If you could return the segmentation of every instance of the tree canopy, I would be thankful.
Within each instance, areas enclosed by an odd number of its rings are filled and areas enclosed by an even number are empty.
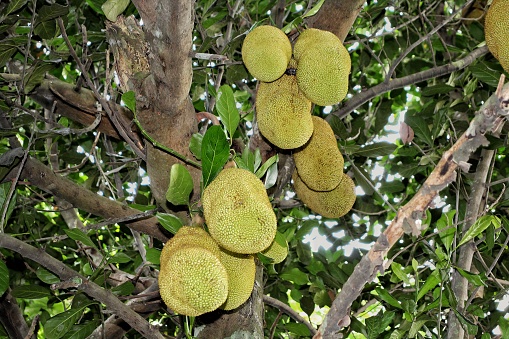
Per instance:
[[[484,19],[490,0],[407,1],[403,0],[321,0],[317,1],[249,0],[142,1],[106,0],[14,0],[0,4],[0,288],[0,338],[479,338],[508,337],[509,244],[507,138],[506,116],[509,112],[509,85],[505,85],[504,69],[485,44]],[[344,159],[343,171],[354,180],[357,196],[352,210],[341,218],[326,218],[310,210],[294,192],[292,176],[295,166],[291,150],[281,150],[263,138],[257,127],[255,102],[259,82],[246,70],[240,50],[245,37],[254,27],[265,24],[280,28],[293,44],[303,30],[313,27],[332,32],[343,42],[351,58],[348,93],[343,102],[330,106],[313,105],[312,114],[324,118],[333,130]],[[162,246],[182,225],[206,225],[201,204],[202,191],[224,167],[239,167],[253,172],[264,184],[277,219],[279,236],[288,243],[288,257],[277,265],[258,254],[255,287],[247,303],[232,311],[215,311],[195,318],[176,314],[161,301],[157,280]]]

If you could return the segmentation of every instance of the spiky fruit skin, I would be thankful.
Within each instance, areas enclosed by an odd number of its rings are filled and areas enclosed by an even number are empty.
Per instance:
[[[344,99],[348,91],[348,82],[351,65],[351,60],[348,52],[343,45],[334,46],[314,44],[313,47],[306,49],[301,56],[298,62],[298,67],[296,75],[299,86],[301,90],[309,100],[318,105],[324,106],[336,104]]]
[[[485,28],[484,26],[486,43],[490,51],[499,61],[505,71],[509,72],[509,0],[494,0],[488,10],[485,19]]]
[[[262,82],[259,86],[256,99],[256,107],[258,127],[262,135],[270,142],[276,146],[283,149],[292,149],[297,148],[305,144],[309,139],[313,132],[313,127],[311,109],[311,103],[299,89],[295,76],[284,74],[280,79],[270,83]]]
[[[321,192],[313,191],[303,182],[299,176],[298,171],[295,171],[292,176],[295,192],[302,202],[303,202],[314,212],[328,218],[338,218],[344,215],[350,211],[356,199],[354,182],[348,175],[344,174],[342,179],[339,185],[331,191]]]
[[[234,253],[230,251],[222,249],[220,255],[220,261],[226,269],[228,276],[228,295],[226,301],[220,308],[226,310],[232,310],[242,305],[250,296],[254,286],[256,266],[253,256]]]
[[[303,31],[299,36],[294,45],[293,52],[294,58],[298,61],[305,50],[312,47],[316,44],[321,44],[334,46],[338,46],[342,44],[341,40],[334,34],[330,31],[322,30],[314,28],[310,28]]]
[[[288,244],[286,240],[282,234],[278,232],[272,244],[265,250],[259,253],[271,259],[272,259],[272,263],[276,264],[280,263],[285,260],[288,254]]]
[[[323,119],[314,115],[312,118],[314,131],[308,143],[298,150],[293,153],[294,160],[300,176],[307,186],[316,191],[329,191],[335,188],[342,179],[344,160],[337,146],[337,142],[333,131],[329,124]]]
[[[177,247],[184,245],[188,246],[190,245],[194,245],[202,247],[212,252],[218,257],[220,250],[218,245],[212,237],[203,229],[199,227],[189,226],[182,226],[177,232],[170,240],[166,242],[161,252],[160,261],[160,267],[162,268],[166,263],[169,256],[174,252]]]
[[[243,43],[241,52],[243,61],[246,67],[251,74],[260,81],[271,82],[279,78],[286,70],[288,63],[291,59],[292,51],[291,43],[285,33],[276,27],[267,25],[257,27],[250,32],[246,37]]]
[[[244,169],[228,168],[221,171],[217,177],[205,188],[202,198],[203,212],[210,234],[220,246],[235,253],[250,254],[262,251],[271,244],[275,236],[277,225],[277,220],[263,184],[254,174]]]
[[[221,306],[226,300],[228,292],[228,276],[225,268],[217,256],[210,251],[202,247],[196,246],[187,246],[183,245],[178,247],[167,257],[165,266],[161,266],[158,280],[161,298],[170,309],[177,313],[189,316],[197,316],[214,310]]]

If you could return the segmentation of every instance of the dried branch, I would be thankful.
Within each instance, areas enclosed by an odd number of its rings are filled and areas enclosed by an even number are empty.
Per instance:
[[[400,78],[393,79],[388,82],[381,83],[363,92],[357,94],[351,99],[340,109],[331,113],[331,114],[341,118],[347,115],[360,106],[372,99],[384,93],[410,85],[434,78],[440,77],[465,68],[484,55],[488,53],[488,49],[486,45],[473,51],[464,58],[454,62],[410,75]]]
[[[385,255],[404,233],[411,233],[415,235],[420,235],[422,231],[420,221],[431,203],[438,193],[454,180],[456,176],[456,168],[465,168],[470,155],[479,147],[489,144],[484,134],[492,131],[499,127],[509,113],[509,84],[505,84],[499,95],[492,95],[480,109],[467,130],[448,151],[444,153],[436,168],[429,176],[420,189],[408,203],[399,209],[396,217],[368,252],[361,260],[335,299],[326,318],[313,339],[330,339],[337,338],[342,327],[350,323],[350,308],[353,302],[361,293],[366,283],[370,282],[384,267]]]
[[[50,271],[56,274],[63,281],[73,281],[77,282],[76,287],[98,301],[106,305],[106,307],[129,324],[133,328],[146,338],[160,339],[164,338],[157,329],[123,303],[113,294],[109,291],[104,289],[73,270],[58,260],[48,254],[9,235],[5,234],[0,234],[0,247],[15,251],[25,258],[32,260],[40,264]]]

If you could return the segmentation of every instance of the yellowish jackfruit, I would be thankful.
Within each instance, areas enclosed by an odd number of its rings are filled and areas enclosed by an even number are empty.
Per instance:
[[[174,251],[176,247],[183,245],[194,245],[202,247],[209,250],[217,256],[219,255],[219,246],[211,236],[203,229],[199,227],[187,226],[182,226],[177,232],[170,240],[166,242],[161,252],[160,259],[160,266],[166,265],[168,258]]]
[[[348,82],[351,65],[350,57],[346,48],[342,46],[336,47],[315,45],[315,46],[305,51],[300,58],[296,75],[299,86],[303,93],[314,103],[318,105],[325,106],[335,104],[343,100],[348,92]]]
[[[241,52],[243,61],[246,67],[251,74],[260,81],[271,82],[279,78],[286,70],[292,54],[292,48],[289,40],[285,33],[276,27],[267,25],[263,26],[259,26],[252,30],[246,37],[243,43]]]
[[[276,146],[283,149],[292,149],[297,148],[305,144],[309,139],[313,132],[313,127],[311,109],[311,103],[299,89],[295,76],[284,74],[280,79],[270,83],[262,82],[259,86],[256,99],[256,107],[258,128],[262,135],[269,141]]]
[[[282,234],[278,232],[272,244],[265,250],[261,252],[261,254],[271,259],[272,259],[272,263],[276,264],[281,262],[285,260],[288,254],[288,244],[286,240]]]
[[[488,10],[485,19],[485,28],[484,26],[486,43],[491,53],[497,58],[504,69],[509,73],[509,0],[494,0]]]
[[[226,310],[231,310],[236,308],[243,304],[250,296],[254,286],[256,267],[253,255],[238,254],[224,249],[222,249],[220,255],[220,260],[226,269],[228,276],[228,295],[225,303],[219,308]]]
[[[312,47],[316,44],[322,45],[337,46],[343,45],[341,41],[336,35],[329,31],[314,28],[310,28],[303,31],[299,36],[294,45],[293,52],[294,58],[298,61],[303,52],[307,49]]]
[[[312,118],[314,131],[308,143],[298,150],[293,153],[294,160],[300,176],[307,186],[316,191],[329,191],[336,187],[342,179],[344,160],[337,146],[337,142],[333,131],[329,124],[323,119],[314,115]]]
[[[225,268],[217,256],[210,251],[202,247],[190,245],[188,246],[183,245],[175,248],[166,260],[166,264],[161,266],[158,280],[161,298],[171,310],[177,313],[190,316],[197,316],[215,310],[225,302],[228,294],[228,275]]]
[[[293,173],[294,188],[295,192],[302,202],[309,208],[316,213],[328,218],[338,218],[344,215],[350,211],[356,199],[354,182],[348,175],[344,174],[340,184],[334,189],[330,191],[320,192],[311,190],[300,178],[297,170]]]
[[[262,251],[271,244],[275,236],[277,225],[277,220],[263,184],[254,174],[244,169],[228,168],[221,171],[217,177],[205,188],[202,198],[204,217],[211,235],[221,247],[236,253],[251,254]]]

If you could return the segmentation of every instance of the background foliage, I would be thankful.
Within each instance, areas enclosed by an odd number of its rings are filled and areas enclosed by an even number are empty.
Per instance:
[[[257,24],[268,23],[284,28],[291,38],[302,26],[307,13],[314,13],[316,2],[263,0],[257,1],[197,0],[195,5],[194,52],[216,55],[214,60],[193,59],[193,81],[189,92],[196,112],[210,112],[221,118],[220,126],[208,127],[208,120],[201,120],[198,132],[192,137],[190,147],[195,159],[202,161],[204,186],[211,180],[229,159],[261,176],[273,201],[280,231],[288,239],[290,254],[282,264],[265,263],[263,293],[287,304],[315,327],[321,324],[329,306],[362,257],[396,213],[415,194],[443,154],[466,129],[480,106],[494,93],[503,70],[490,53],[480,52],[463,68],[444,73],[437,71],[484,47],[483,21],[475,18],[486,9],[484,1],[366,1],[344,42],[352,58],[349,95],[343,104],[332,107],[314,107],[314,114],[327,118],[338,138],[338,144],[345,157],[345,171],[355,179],[358,196],[353,212],[336,221],[315,215],[299,203],[284,172],[288,155],[264,148],[253,128],[256,85],[241,62],[240,46],[247,31]],[[69,204],[28,181],[19,181],[19,170],[29,158],[37,159],[85,189],[152,215],[157,212],[161,225],[169,231],[188,221],[157,211],[147,180],[145,162],[124,142],[93,130],[43,107],[36,95],[48,75],[79,87],[86,85],[60,29],[59,20],[98,92],[120,105],[122,94],[114,75],[112,58],[105,34],[105,15],[102,0],[43,1],[16,0],[0,4],[0,109],[2,121],[0,206],[2,231],[40,249],[126,302],[155,283],[162,241],[129,229],[124,220],[105,220]],[[479,150],[472,156],[470,171],[459,171],[455,182],[442,191],[421,221],[428,226],[418,238],[406,234],[389,253],[386,269],[367,285],[352,306],[351,324],[344,329],[345,338],[442,338],[448,330],[448,314],[455,311],[468,334],[484,339],[499,334],[509,335],[506,294],[509,278],[507,249],[509,225],[507,218],[509,196],[505,189],[508,173],[505,129],[498,138],[490,136],[488,172],[483,179],[476,170],[488,156]],[[57,274],[11,250],[0,250],[0,291],[3,301],[14,298],[28,328],[33,323],[39,338],[85,338],[109,317],[105,304],[63,285]],[[279,338],[311,337],[308,327],[274,306],[265,305],[265,336]],[[189,320],[173,316],[157,298],[157,292],[139,312],[167,336],[178,336],[189,326]],[[474,239],[473,267],[462,271],[458,251],[464,222],[475,223],[467,239]],[[465,310],[459,310],[452,289],[453,272],[459,272],[471,284]],[[481,206],[467,221],[468,204],[474,195],[483,195]],[[175,198],[174,204],[188,204],[194,215],[200,207],[185,194]],[[353,108],[347,105],[373,87],[376,95]],[[411,142],[402,142],[399,132],[403,122],[415,133]],[[391,82],[409,76],[410,82],[401,88],[389,88]],[[123,15],[138,15],[134,4],[127,3]],[[419,78],[421,72],[437,70],[435,77]],[[1,323],[0,336],[7,337],[6,321]],[[142,337],[133,329],[124,335],[129,338]],[[484,190],[472,192],[473,185],[480,181]],[[181,187],[173,187],[174,195],[182,191]],[[134,108],[127,95],[125,105]]]

